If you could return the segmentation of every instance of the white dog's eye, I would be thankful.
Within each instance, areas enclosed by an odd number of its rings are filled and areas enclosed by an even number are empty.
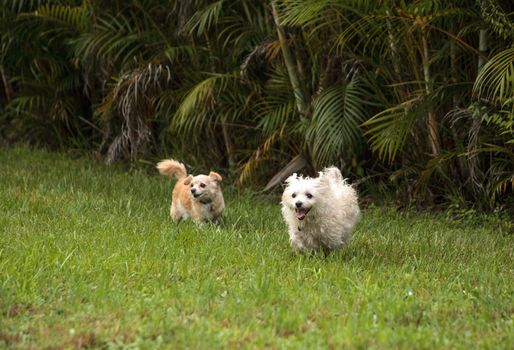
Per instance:
[[[200,183],[200,187],[205,188],[206,186],[206,184],[204,183]]]
[[[311,199],[313,197],[312,194],[308,193],[306,193],[306,197],[309,199]]]
[[[295,198],[296,197],[296,193],[293,193],[292,196],[292,198]]]
[[[192,183],[191,182],[190,187],[193,187],[195,185]]]

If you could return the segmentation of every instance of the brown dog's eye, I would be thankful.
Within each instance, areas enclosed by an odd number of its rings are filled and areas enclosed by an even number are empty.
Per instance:
[[[292,198],[295,198],[296,197],[296,193],[293,193],[292,196]]]
[[[200,183],[200,187],[205,188],[206,186],[206,184],[204,183]]]
[[[311,199],[313,197],[312,194],[308,193],[306,193],[306,197],[309,199]]]

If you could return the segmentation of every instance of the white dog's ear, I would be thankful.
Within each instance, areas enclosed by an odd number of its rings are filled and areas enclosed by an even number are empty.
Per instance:
[[[287,178],[284,182],[287,184],[288,184],[298,179],[298,177],[297,173],[293,173],[292,175]]]

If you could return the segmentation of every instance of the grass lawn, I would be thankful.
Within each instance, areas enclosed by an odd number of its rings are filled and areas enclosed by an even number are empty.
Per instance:
[[[383,209],[365,209],[353,239],[345,249],[326,258],[321,255],[297,256],[290,250],[285,224],[281,221],[278,199],[233,192],[226,192],[226,213],[223,225],[198,227],[189,221],[176,226],[169,218],[171,179],[138,171],[126,172],[82,159],[23,148],[0,149],[0,348],[179,348],[205,349],[228,348],[329,348],[422,349],[477,348],[512,349],[514,342],[514,236],[500,232],[493,219],[484,223],[458,223],[445,220],[444,216],[401,213]]]

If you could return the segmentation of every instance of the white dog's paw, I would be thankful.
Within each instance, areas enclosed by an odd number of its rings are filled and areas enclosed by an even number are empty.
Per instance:
[[[302,253],[306,251],[307,249],[307,248],[304,243],[301,239],[295,236],[290,238],[290,244],[292,249],[297,253]]]

